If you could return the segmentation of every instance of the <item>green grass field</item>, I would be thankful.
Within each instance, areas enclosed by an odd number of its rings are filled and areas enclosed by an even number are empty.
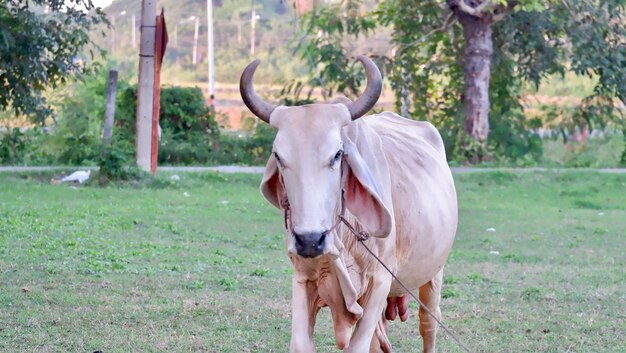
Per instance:
[[[262,199],[258,191],[259,175],[182,174],[178,183],[164,177],[145,187],[71,187],[48,185],[49,175],[0,174],[0,352],[241,352],[287,352],[290,333],[290,277],[293,270],[285,253],[281,214]],[[626,176],[577,171],[532,173],[485,172],[455,175],[460,203],[460,229],[446,269],[442,305],[443,320],[477,352],[626,352]],[[396,353],[421,351],[415,303],[408,323],[392,322],[389,334]],[[319,352],[336,352],[328,310],[322,310],[314,336]],[[441,330],[439,336],[439,352],[461,352]]]

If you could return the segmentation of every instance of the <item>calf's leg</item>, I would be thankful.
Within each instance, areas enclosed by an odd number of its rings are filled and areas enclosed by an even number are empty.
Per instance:
[[[439,306],[441,295],[443,272],[442,268],[433,279],[419,288],[419,300],[441,321],[441,312]],[[437,321],[426,312],[421,306],[418,313],[420,322],[420,331],[423,341],[424,353],[435,353],[436,337],[438,326]]]

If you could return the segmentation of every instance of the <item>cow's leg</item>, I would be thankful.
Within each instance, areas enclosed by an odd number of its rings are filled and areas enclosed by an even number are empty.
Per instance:
[[[433,279],[419,288],[419,299],[440,321],[441,317],[441,312],[439,306],[441,295],[441,291],[443,272],[442,268]],[[435,319],[430,316],[427,311],[420,307],[419,311],[420,329],[420,333],[423,339],[424,353],[435,353],[436,336],[438,325]]]
[[[369,353],[392,353],[392,349],[391,345],[387,336],[387,326],[388,321],[383,313],[377,325],[375,330],[375,334],[372,338],[372,341],[370,346]]]
[[[290,349],[290,353],[312,353],[316,352],[312,337],[316,317],[319,309],[316,305],[317,290],[313,283],[297,276],[293,276],[292,283],[292,327]]]
[[[359,353],[368,352],[376,328],[382,316],[386,303],[386,299],[390,289],[392,277],[388,274],[378,273],[374,277],[370,285],[369,293],[366,293],[364,303],[362,303],[363,311],[363,315],[357,324],[356,328],[350,341],[350,345],[343,351],[346,353]]]

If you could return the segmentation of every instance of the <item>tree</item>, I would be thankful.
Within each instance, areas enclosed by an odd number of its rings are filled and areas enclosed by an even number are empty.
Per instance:
[[[541,121],[525,119],[519,99],[524,85],[531,84],[538,86],[546,76],[571,70],[580,75],[589,75],[598,78],[594,93],[595,101],[613,105],[616,97],[625,105],[626,83],[626,13],[624,1],[577,0],[539,1],[473,0],[421,1],[418,7],[412,0],[385,0],[372,12],[357,11],[358,2],[350,1],[342,5],[342,10],[327,8],[303,17],[303,27],[309,35],[307,41],[298,47],[304,56],[311,56],[318,66],[322,82],[348,93],[359,86],[344,89],[333,82],[358,82],[349,70],[340,69],[348,62],[349,51],[340,45],[343,39],[369,33],[376,28],[391,27],[393,47],[391,54],[376,53],[380,64],[385,68],[395,94],[397,107],[404,115],[430,120],[440,128],[449,152],[466,161],[478,162],[494,154],[516,159],[540,150],[540,142],[531,130],[541,126]],[[583,115],[589,127],[604,126],[608,116],[588,111]],[[309,82],[316,85],[317,79]]]
[[[498,3],[486,0],[481,1],[448,0],[446,2],[451,12],[450,16],[455,16],[462,27],[465,44],[464,58],[465,80],[465,133],[482,149],[486,149],[487,138],[489,133],[489,89],[491,61],[493,50],[492,25],[503,18],[520,2],[516,1],[502,1]]]
[[[32,115],[41,125],[50,114],[51,110],[42,94],[49,87],[54,88],[65,82],[71,74],[80,75],[90,71],[81,57],[83,48],[90,43],[89,32],[101,23],[109,24],[100,8],[95,8],[91,0],[0,0],[0,110],[12,109],[18,114]]]

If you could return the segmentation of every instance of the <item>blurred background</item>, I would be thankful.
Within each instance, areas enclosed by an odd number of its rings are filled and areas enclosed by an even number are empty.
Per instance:
[[[161,74],[161,138],[159,144],[159,163],[170,165],[263,164],[270,150],[274,129],[258,122],[244,106],[238,93],[238,79],[244,67],[257,57],[263,61],[255,76],[255,88],[266,99],[286,105],[325,101],[339,94],[354,98],[365,84],[362,69],[352,58],[361,53],[373,58],[384,75],[384,92],[374,111],[392,110],[412,119],[431,121],[442,132],[451,165],[579,167],[614,167],[626,165],[625,72],[626,43],[624,5],[621,1],[545,1],[496,2],[486,11],[494,49],[490,64],[489,99],[489,136],[478,139],[467,134],[466,89],[467,42],[460,17],[454,14],[454,1],[412,1],[270,0],[213,0],[216,93],[214,111],[208,105],[207,2],[192,0],[160,0],[157,10],[164,9],[169,40]],[[0,73],[6,88],[0,101],[0,165],[101,165],[101,144],[105,89],[108,70],[115,67],[119,72],[112,154],[120,165],[134,164],[134,126],[141,9],[141,1],[122,0],[82,1],[39,0],[24,10],[16,10],[21,1],[3,2],[0,8],[8,23],[0,27],[5,43],[0,49],[4,54]],[[50,29],[47,35],[26,32],[10,23],[11,18]]]
[[[284,352],[290,343],[292,264],[285,252],[284,214],[263,199],[258,186],[263,168],[229,167],[263,165],[271,151],[275,130],[250,114],[239,97],[238,79],[246,65],[257,58],[262,60],[253,80],[258,93],[271,103],[288,105],[324,102],[341,94],[354,99],[366,86],[362,66],[353,59],[360,53],[373,59],[383,75],[383,93],[373,112],[391,110],[411,119],[431,121],[441,132],[452,169],[459,202],[459,231],[446,265],[442,294],[443,319],[473,351],[534,352],[625,352],[626,235],[626,0],[208,0],[158,0],[157,13],[164,9],[169,40],[161,71],[159,166],[172,165],[152,175],[136,168],[135,148],[141,0],[0,0],[0,352]],[[421,352],[416,302],[409,304],[414,320],[388,323],[395,352]],[[321,310],[314,339],[320,353],[337,351],[330,312]],[[103,141],[109,71],[118,70],[115,113],[111,141]],[[211,107],[209,93],[207,4],[213,6],[215,99]],[[459,352],[455,342],[440,330],[437,344],[442,352]],[[252,173],[212,173],[208,169]],[[16,168],[11,166],[47,166],[51,168]]]

